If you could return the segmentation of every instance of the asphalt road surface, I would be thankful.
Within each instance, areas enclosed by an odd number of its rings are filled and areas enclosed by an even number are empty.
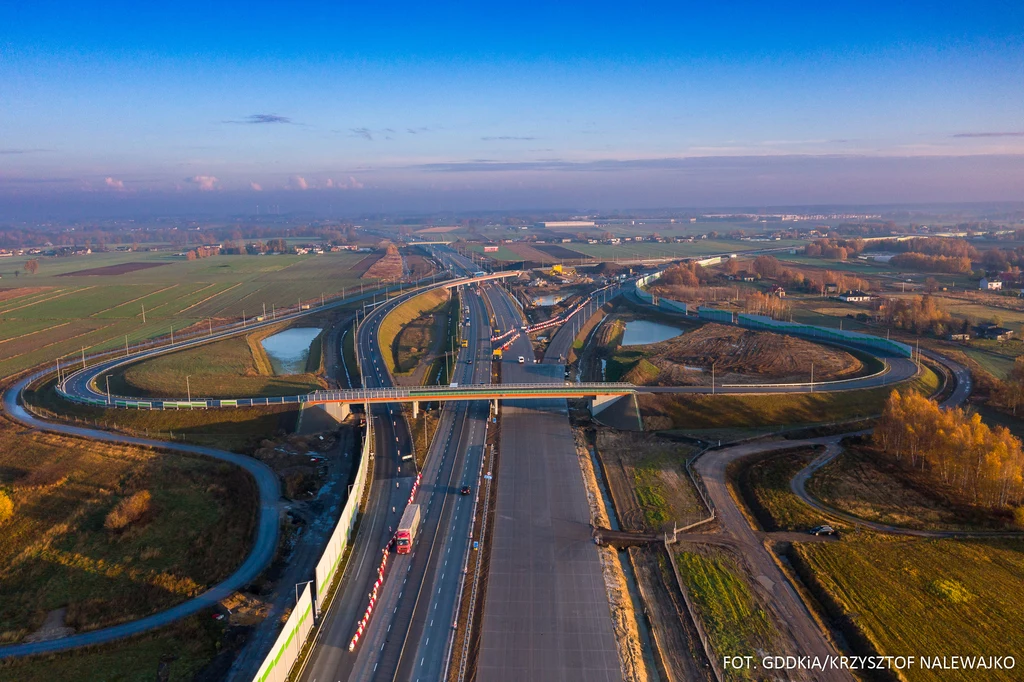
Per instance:
[[[403,462],[401,456],[412,452],[412,439],[400,405],[389,403],[370,407],[375,438],[372,482],[370,495],[337,596],[325,616],[315,648],[311,653],[302,680],[348,680],[356,668],[357,658],[347,648],[357,623],[365,609],[383,550],[389,543],[411,490],[414,473],[412,462]],[[380,306],[368,315],[358,331],[358,355],[364,388],[391,386],[390,377],[380,353],[377,335],[380,322],[388,310],[397,305],[397,301]]]
[[[622,680],[600,559],[591,537],[590,512],[564,400],[519,402],[504,401],[502,411],[501,458],[497,480],[497,500],[477,674],[479,682],[515,680]],[[560,364],[534,364],[529,340],[521,338],[509,349],[502,364],[502,382],[562,382],[564,369]],[[486,287],[499,325],[503,330],[523,324],[515,304],[495,287]],[[518,364],[520,354],[527,362]]]

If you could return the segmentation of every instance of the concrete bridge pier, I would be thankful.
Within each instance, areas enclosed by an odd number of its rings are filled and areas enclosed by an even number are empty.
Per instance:
[[[324,411],[337,422],[340,423],[344,421],[351,413],[350,406],[348,403],[335,403],[325,403],[316,405],[315,407]]]
[[[592,416],[596,416],[612,404],[619,400],[624,395],[596,395],[591,399],[590,410]]]
[[[414,419],[418,418],[419,412],[419,401],[413,401],[412,404],[413,409],[412,414],[413,419]]]

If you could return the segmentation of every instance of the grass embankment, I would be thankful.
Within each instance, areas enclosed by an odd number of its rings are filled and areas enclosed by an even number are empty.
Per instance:
[[[641,394],[638,398],[645,425],[649,430],[677,429],[682,430],[727,428],[790,427],[865,418],[880,415],[884,402],[894,388],[901,391],[916,390],[924,395],[931,395],[940,388],[940,378],[929,368],[925,367],[922,373],[912,380],[893,386],[837,392],[792,394],[736,395],[689,395]]]
[[[327,385],[317,374],[322,368],[322,333],[312,344],[306,374],[276,376],[260,341],[284,328],[272,327],[244,336],[234,337],[195,348],[171,353],[137,363],[110,374],[110,392],[129,396],[186,398],[186,388],[190,387],[192,398],[228,398],[304,394]],[[101,390],[106,387],[100,377]],[[186,375],[190,381],[186,387]]]
[[[188,599],[227,575],[243,561],[252,537],[257,507],[255,483],[239,468],[177,453],[171,455],[140,448],[93,442],[42,433],[24,434],[19,426],[0,419],[0,486],[14,502],[14,513],[0,531],[0,641],[18,641],[41,625],[47,611],[67,607],[66,623],[80,632],[134,619]],[[140,514],[121,515],[120,523],[111,522],[123,501],[145,490],[151,498]]]
[[[47,417],[121,431],[129,434],[163,440],[185,441],[249,454],[265,439],[294,432],[299,409],[294,406],[277,406],[254,408],[232,408],[181,410],[112,410],[72,403],[59,397],[54,390],[54,383],[50,381],[38,389],[24,391],[25,401]]]
[[[767,613],[757,602],[741,576],[741,572],[728,555],[719,550],[709,549],[706,554],[691,552],[680,552],[674,557],[682,580],[706,632],[711,645],[718,657],[756,655],[757,651],[770,650],[772,629]],[[727,679],[749,679],[753,674],[753,670],[727,670]]]
[[[387,348],[390,352],[383,353],[385,362],[392,374],[410,373],[429,348],[428,344],[423,343],[427,331],[432,325],[426,325],[421,332],[409,335],[404,346],[401,337],[406,326],[427,314],[438,312],[449,299],[449,290],[439,288],[415,296],[398,306],[386,315],[380,326],[378,342],[381,348]],[[423,345],[413,345],[414,341]]]
[[[821,523],[821,515],[793,495],[789,487],[791,479],[821,452],[816,448],[803,447],[744,459],[730,464],[727,472],[729,481],[735,495],[744,501],[759,525],[766,531],[798,531],[805,530]]]
[[[1011,655],[1024,644],[1024,612],[1020,611],[1019,590],[1024,574],[1024,540],[993,540],[923,539],[888,536],[847,528],[839,542],[792,543],[787,555],[794,569],[831,622],[841,630],[857,654],[936,656]],[[744,500],[765,529],[801,530],[821,522],[821,516],[802,503],[788,488],[791,477],[814,456],[806,449],[743,462],[737,479]],[[904,672],[906,680],[1018,680],[1016,671],[929,671],[919,667]],[[913,500],[913,495],[889,485],[888,495]],[[855,469],[848,476],[859,476]]]
[[[192,682],[196,676],[217,654],[221,646],[224,628],[204,612],[148,634],[106,645],[55,655],[0,661],[0,682],[51,682],[55,680],[88,680],[101,679],[107,682],[151,682],[155,679],[171,682]],[[165,670],[166,677],[159,676]]]

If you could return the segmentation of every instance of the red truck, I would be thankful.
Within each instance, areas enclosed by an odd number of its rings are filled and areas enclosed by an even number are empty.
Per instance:
[[[407,554],[411,552],[411,548],[416,538],[421,520],[420,511],[420,505],[416,504],[409,504],[405,510],[401,518],[396,535],[396,549],[398,554]]]

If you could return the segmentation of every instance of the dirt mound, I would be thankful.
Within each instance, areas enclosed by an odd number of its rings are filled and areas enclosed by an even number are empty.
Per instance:
[[[646,361],[650,364],[642,373],[648,382],[663,385],[710,384],[712,363],[715,367],[715,383],[786,382],[809,381],[812,362],[815,381],[835,380],[855,376],[864,369],[861,361],[846,351],[789,336],[768,332],[754,331],[711,323],[673,339],[649,346]],[[658,372],[652,379],[652,368],[657,368]]]
[[[404,274],[404,261],[397,248],[394,244],[388,244],[386,248],[385,254],[372,265],[368,269],[362,276],[362,278],[379,278],[387,280],[400,279]]]

